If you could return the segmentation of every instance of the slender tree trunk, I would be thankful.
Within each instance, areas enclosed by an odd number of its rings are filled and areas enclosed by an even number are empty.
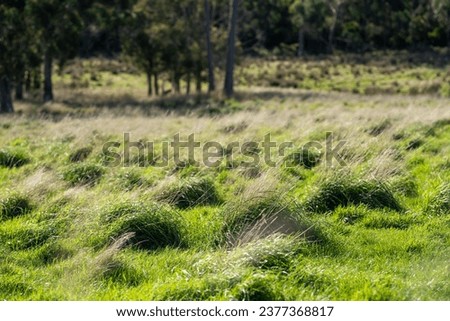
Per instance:
[[[16,85],[15,92],[15,99],[18,100],[23,100],[23,80],[19,79]]]
[[[228,37],[227,47],[226,70],[225,80],[224,87],[224,92],[227,97],[231,97],[234,92],[234,74],[235,52],[235,41],[237,18],[238,10],[238,6],[239,0],[230,0],[230,11]]]
[[[201,93],[202,89],[202,83],[201,72],[201,68],[197,66],[195,74],[196,86],[196,91],[197,93]]]
[[[154,76],[154,87],[156,96],[159,96],[159,88],[158,79],[158,75],[155,71]]]
[[[147,92],[148,96],[152,96],[153,95],[152,86],[152,74],[150,70],[147,70],[146,74],[147,78],[147,90],[148,88]]]
[[[175,92],[173,93],[179,94],[180,92],[180,78],[177,72],[174,72],[172,78],[172,90]]]
[[[187,85],[186,83],[186,95],[189,95],[191,90],[191,72],[188,72],[187,74],[186,81]]]
[[[53,100],[52,79],[52,56],[49,50],[47,49],[45,53],[44,62],[44,97],[43,95],[44,102],[52,101]]]
[[[214,65],[212,48],[211,39],[211,11],[210,7],[209,2],[208,0],[204,0],[205,14],[205,24],[206,46],[207,50],[208,70],[208,92],[213,92],[215,89],[215,84]]]
[[[39,69],[35,69],[33,72],[33,89],[40,89],[41,85],[41,73]]]
[[[25,90],[27,93],[30,92],[31,88],[31,84],[32,80],[31,77],[31,73],[28,69],[28,71],[26,71],[25,76],[25,81],[24,86],[25,84]]]
[[[333,16],[333,21],[331,26],[330,27],[328,38],[328,51],[331,55],[334,51],[334,44],[333,46],[334,39],[334,35],[336,23],[336,15]]]
[[[304,28],[302,25],[299,29],[298,34],[298,48],[297,55],[298,57],[302,57],[304,54]]]
[[[10,113],[14,112],[13,101],[12,103],[10,81],[7,76],[2,76],[0,79],[0,113]]]

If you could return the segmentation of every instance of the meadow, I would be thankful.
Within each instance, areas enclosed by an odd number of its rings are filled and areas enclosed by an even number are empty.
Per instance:
[[[450,300],[449,272],[450,242],[450,66],[444,56],[408,55],[402,52],[367,56],[340,56],[326,58],[243,60],[236,72],[237,93],[234,99],[203,95],[146,97],[145,77],[123,62],[107,60],[77,60],[55,75],[55,102],[43,105],[37,93],[16,104],[16,115],[0,117],[0,300]],[[274,167],[263,161],[264,153],[260,144],[249,150],[237,150],[232,159],[225,157],[218,166],[195,165],[185,161],[174,163],[170,153],[167,166],[156,166],[164,157],[161,142],[171,142],[178,132],[184,141],[192,133],[201,144],[213,141],[225,146],[233,142],[263,142],[267,133],[276,143],[291,142],[295,145],[280,158],[273,150]],[[132,142],[155,142],[155,153],[152,159],[140,155],[133,148],[128,163],[112,166],[104,152],[105,142],[118,142],[117,151],[123,154],[123,134],[129,132]],[[335,142],[346,141],[338,151],[339,160],[327,161],[326,134],[332,132]],[[316,142],[306,155],[297,147]],[[259,157],[261,162],[245,167],[249,158]],[[229,149],[225,148],[220,153],[229,156]],[[195,155],[201,160],[201,149]]]

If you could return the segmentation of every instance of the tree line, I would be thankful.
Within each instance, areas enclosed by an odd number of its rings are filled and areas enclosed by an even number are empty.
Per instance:
[[[17,100],[22,99],[25,91],[41,89],[43,101],[53,101],[52,70],[56,65],[61,71],[67,62],[76,57],[88,57],[101,55],[112,57],[123,55],[147,75],[148,95],[160,95],[159,79],[163,77],[170,80],[173,93],[180,93],[182,80],[186,85],[186,92],[201,91],[203,81],[208,83],[208,92],[215,91],[217,87],[215,73],[218,69],[225,70],[225,80],[222,88],[227,96],[233,95],[233,72],[236,53],[243,55],[261,55],[270,54],[288,56],[299,56],[326,53],[331,54],[336,50],[355,52],[385,49],[419,49],[434,46],[450,46],[450,0],[170,0],[3,0],[0,4],[0,112],[14,112],[12,92]]]

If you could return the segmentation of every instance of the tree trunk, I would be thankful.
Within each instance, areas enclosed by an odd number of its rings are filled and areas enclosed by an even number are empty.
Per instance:
[[[154,83],[155,95],[158,96],[159,96],[159,89],[158,78],[158,74],[156,73],[154,73]]]
[[[304,54],[304,28],[302,25],[299,29],[298,34],[298,48],[297,55],[298,57],[302,57]]]
[[[333,46],[334,39],[334,35],[336,23],[336,15],[335,17],[334,15],[332,24],[330,27],[328,38],[328,53],[332,54],[334,51],[334,44]]]
[[[30,71],[26,71],[25,78],[25,90],[27,93],[30,92],[31,88],[31,84],[32,80],[31,77],[31,73]]]
[[[33,70],[33,89],[40,89],[41,85],[41,75],[40,68]]]
[[[15,92],[15,99],[18,100],[23,100],[23,81],[22,79],[18,80],[18,81],[16,85]]]
[[[214,67],[212,47],[211,40],[211,12],[209,2],[208,0],[204,0],[205,14],[205,24],[206,46],[207,50],[208,70],[208,92],[213,92],[215,89],[215,82]]]
[[[179,94],[180,92],[180,77],[177,72],[174,72],[172,79],[172,90],[175,92],[173,93]]]
[[[201,93],[202,89],[202,83],[201,72],[201,68],[197,68],[196,72],[195,73],[196,87],[196,91],[197,93]]]
[[[224,92],[227,97],[231,97],[234,92],[234,82],[233,78],[234,74],[235,52],[235,41],[237,18],[238,10],[238,6],[239,0],[230,0],[230,15],[229,19],[227,48],[226,67],[226,71],[224,87]]]
[[[43,95],[44,102],[52,101],[53,100],[52,79],[52,57],[50,51],[47,49],[45,53],[44,62],[44,97]]]
[[[147,78],[147,85],[148,89],[147,92],[148,96],[152,96],[153,95],[152,86],[152,74],[150,70],[147,70],[146,74]]]
[[[0,113],[10,113],[14,112],[14,109],[11,96],[11,90],[10,83],[9,79],[5,76],[4,76],[0,78]]]
[[[191,90],[191,72],[188,72],[186,78],[186,95],[189,95]]]

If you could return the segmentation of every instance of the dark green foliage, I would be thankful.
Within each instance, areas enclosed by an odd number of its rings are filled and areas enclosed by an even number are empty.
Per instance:
[[[0,200],[0,220],[10,219],[18,216],[23,215],[31,211],[33,207],[30,201],[27,197],[17,194],[13,194],[4,199]]]
[[[397,211],[403,210],[400,204],[393,194],[390,188],[386,184],[377,181],[355,180],[340,178],[334,178],[323,182],[314,194],[307,199],[304,205],[308,211],[321,213],[333,210],[339,206],[356,205],[363,204],[370,208],[388,208]]]
[[[220,204],[221,200],[213,181],[207,178],[190,177],[192,178],[181,179],[169,186],[158,195],[157,199],[174,205],[182,209],[184,209],[199,205],[215,205]]]
[[[11,149],[4,149],[0,150],[0,167],[7,167],[9,168],[20,167],[30,162],[30,158],[27,156],[25,152],[19,150]]]
[[[91,148],[93,147],[84,147],[79,149],[78,149],[72,153],[71,153],[69,157],[69,161],[73,163],[78,162],[82,162],[87,159],[87,158],[91,153],[93,149]]]
[[[430,201],[427,209],[426,210],[426,214],[433,214],[438,215],[449,214],[450,212],[450,184],[446,183],[448,184],[443,184],[440,188],[438,192]]]
[[[141,249],[152,250],[167,247],[177,247],[183,245],[181,220],[178,213],[166,206],[155,203],[134,203],[128,202],[114,206],[103,215],[104,224],[110,224],[108,235],[109,240],[114,240],[128,233],[133,233],[129,242],[134,246]]]
[[[315,148],[302,148],[294,152],[287,157],[285,161],[285,167],[299,166],[303,166],[305,168],[310,169],[316,166],[320,163],[322,157],[322,153],[319,149]]]
[[[103,167],[95,164],[73,164],[66,169],[63,174],[63,179],[73,185],[95,185],[101,178],[105,171]]]

